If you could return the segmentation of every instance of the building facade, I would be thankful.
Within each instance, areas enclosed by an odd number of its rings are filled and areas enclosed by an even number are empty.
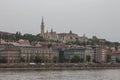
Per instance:
[[[112,51],[111,55],[111,59],[113,63],[120,63],[120,51]]]
[[[69,33],[58,33],[54,31],[53,30],[52,28],[50,32],[47,30],[45,33],[45,27],[43,17],[42,20],[41,25],[40,28],[41,26],[41,31],[39,35],[43,37],[43,38],[47,40],[60,41],[64,43],[73,42],[79,41],[83,42],[87,42],[88,40],[88,38],[84,35],[81,37],[80,37],[76,34],[72,33],[71,29]]]
[[[45,33],[45,27],[43,18],[42,17],[41,27],[41,31],[39,35],[43,37],[44,39],[48,40],[52,40],[57,41],[58,40],[58,36],[56,32],[53,31],[53,29],[51,29],[51,32],[48,32],[48,29]]]
[[[35,62],[34,61],[36,57],[40,57],[42,61],[42,63],[50,63],[57,62],[59,57],[59,54],[58,53],[53,51],[53,50],[48,48],[44,48],[36,47],[37,48],[33,47],[24,47],[20,48],[21,51],[20,55],[23,59],[24,57],[25,62],[29,62],[27,63],[31,62]]]
[[[85,57],[84,58],[85,62],[93,62],[94,56],[94,50],[91,48],[86,48],[85,51]]]
[[[64,53],[65,62],[71,62],[71,59],[75,56],[79,56],[79,58],[83,61],[84,61],[85,51],[85,49],[83,48],[68,48],[70,49],[66,49],[65,48]]]
[[[16,48],[7,48],[9,49],[0,50],[0,54],[1,62],[6,63],[20,63],[20,49]]]
[[[58,34],[59,38],[60,41],[64,43],[72,42],[76,42],[78,39],[78,35],[71,32],[71,31],[68,33],[62,33]]]
[[[102,54],[102,50],[100,46],[96,45],[97,46],[92,46],[92,47],[94,51],[94,57],[93,61],[96,62],[100,62],[101,64]]]
[[[42,60],[37,63],[51,63],[58,62],[59,54],[59,53],[52,50],[52,48],[43,48],[39,47],[27,46],[11,46],[1,45],[0,48],[0,62],[3,63],[1,62],[8,63],[25,63],[36,62],[35,59],[37,59],[37,60],[39,59]]]

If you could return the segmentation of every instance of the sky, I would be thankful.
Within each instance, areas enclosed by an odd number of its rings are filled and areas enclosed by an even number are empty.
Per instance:
[[[79,36],[83,36],[85,34],[89,38],[95,35],[96,36],[100,38],[104,38],[111,41],[119,41],[120,43],[120,0],[0,0],[0,31],[5,31],[14,33],[17,31],[19,31],[23,33],[23,34],[27,33],[36,34],[40,33],[40,27],[42,16],[44,17],[45,26],[45,30],[46,30],[50,31],[52,27],[53,29],[53,30],[59,33],[66,33],[72,30],[72,32],[78,34]]]

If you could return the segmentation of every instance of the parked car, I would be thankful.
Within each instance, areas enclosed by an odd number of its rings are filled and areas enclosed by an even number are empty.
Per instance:
[[[36,65],[36,63],[29,63],[29,65]]]

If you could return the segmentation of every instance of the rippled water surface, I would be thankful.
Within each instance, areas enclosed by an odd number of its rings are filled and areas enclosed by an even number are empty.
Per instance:
[[[0,80],[120,80],[120,69],[115,69],[117,70],[81,70],[65,71],[0,71]]]

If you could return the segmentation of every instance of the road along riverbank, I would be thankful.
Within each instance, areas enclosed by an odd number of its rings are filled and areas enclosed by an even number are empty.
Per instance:
[[[101,69],[120,69],[120,64],[83,64],[69,63],[52,63],[54,64],[49,63],[45,64],[46,63],[32,64],[27,63],[23,64],[0,64],[0,71],[9,70],[92,70],[96,69],[94,70]]]

